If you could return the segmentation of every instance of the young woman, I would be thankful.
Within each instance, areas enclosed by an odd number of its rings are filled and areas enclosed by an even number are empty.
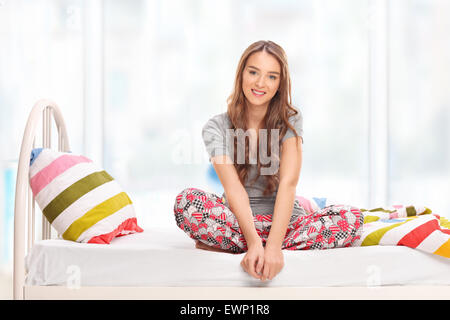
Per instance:
[[[197,188],[187,188],[177,195],[174,210],[177,225],[196,241],[196,248],[234,253],[245,253],[241,263],[242,268],[252,276],[263,281],[272,279],[282,270],[284,263],[282,250],[321,249],[351,246],[360,236],[363,223],[363,215],[359,209],[346,205],[334,205],[315,212],[307,212],[300,204],[300,196],[295,195],[302,165],[303,120],[301,111],[291,105],[291,85],[286,54],[280,46],[270,41],[259,41],[250,45],[241,56],[236,73],[234,90],[228,99],[228,111],[211,118],[203,128],[202,135],[211,162],[224,188],[223,197]]]

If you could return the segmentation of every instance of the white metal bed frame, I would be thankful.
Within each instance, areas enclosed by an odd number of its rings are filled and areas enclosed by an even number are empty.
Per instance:
[[[42,120],[42,147],[51,148],[51,138],[52,116],[55,121],[58,134],[58,151],[70,151],[69,142],[65,124],[62,114],[59,108],[53,101],[42,99],[35,104],[29,116],[24,133],[19,159],[16,186],[14,222],[14,258],[13,295],[14,299],[169,299],[173,300],[182,299],[190,300],[194,299],[205,300],[220,299],[227,300],[302,299],[450,299],[450,286],[446,285],[438,286],[408,286],[310,287],[87,287],[73,288],[65,286],[25,286],[25,257],[33,245],[35,238],[35,202],[29,184],[29,170],[30,154],[35,145],[38,125]],[[52,234],[50,225],[42,214],[42,234],[41,239],[50,239]]]

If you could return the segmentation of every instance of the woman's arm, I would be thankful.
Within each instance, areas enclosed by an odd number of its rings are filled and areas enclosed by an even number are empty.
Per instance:
[[[287,139],[283,142],[280,161],[280,181],[273,213],[271,229],[266,243],[265,252],[265,262],[262,280],[271,279],[282,269],[284,264],[281,250],[282,246],[294,205],[296,189],[300,174],[302,161],[302,138],[296,139],[295,136]]]
[[[222,155],[211,158],[211,161],[218,176],[223,186],[230,209],[236,217],[240,228],[244,236],[247,243],[248,251],[241,263],[244,270],[254,277],[260,279],[259,274],[263,266],[264,249],[262,245],[261,239],[256,231],[254,223],[253,216],[249,201],[248,195],[244,187],[240,181],[236,170],[229,156]]]

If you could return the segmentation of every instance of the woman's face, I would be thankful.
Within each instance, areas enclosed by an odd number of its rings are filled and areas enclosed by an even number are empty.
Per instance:
[[[250,106],[267,107],[279,88],[281,67],[276,58],[264,51],[260,51],[252,54],[248,58],[245,66],[243,72],[242,89],[247,100],[247,102]]]

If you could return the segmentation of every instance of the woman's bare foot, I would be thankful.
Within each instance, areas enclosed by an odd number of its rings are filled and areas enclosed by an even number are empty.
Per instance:
[[[198,240],[196,240],[195,247],[198,249],[206,250],[211,251],[227,253],[232,253],[231,251],[222,249],[209,246],[203,243]]]

